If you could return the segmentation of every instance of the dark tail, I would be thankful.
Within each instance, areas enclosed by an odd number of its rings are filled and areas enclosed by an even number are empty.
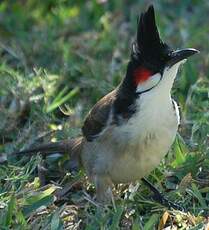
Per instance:
[[[68,153],[72,156],[73,155],[80,155],[81,147],[83,138],[81,137],[77,137],[79,138],[75,138],[67,140],[57,142],[53,143],[43,144],[37,147],[33,147],[22,151],[16,152],[11,153],[10,155],[23,155],[21,154],[33,155],[37,153],[39,153],[42,155],[47,155],[55,153],[58,153],[63,154]]]
[[[17,152],[14,152],[10,154],[13,155],[18,155],[23,154],[32,155],[36,153],[41,153],[43,155],[48,155],[48,154],[57,152],[63,154],[68,151],[67,150],[65,141],[61,141],[59,142],[58,142],[46,144],[39,145],[38,147],[34,147]]]
[[[65,154],[65,153],[69,154],[70,158],[70,162],[69,169],[71,171],[78,171],[79,168],[82,167],[81,155],[83,142],[83,137],[79,137],[71,139],[47,144],[40,145],[37,147],[33,147],[22,151],[16,152],[11,153],[6,155],[5,154],[1,156],[1,153],[0,156],[0,164],[5,162],[6,160],[7,162],[7,156],[22,155],[24,154],[28,156],[36,155],[34,154],[39,153],[44,156],[55,153]]]

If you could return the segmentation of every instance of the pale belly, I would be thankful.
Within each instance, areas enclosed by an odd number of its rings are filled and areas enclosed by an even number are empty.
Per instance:
[[[170,148],[175,139],[178,127],[179,121],[178,110],[177,106],[174,101],[176,113],[174,111],[172,107],[167,106],[169,112],[163,112],[165,110],[153,109],[153,107],[145,108],[149,111],[144,110],[130,120],[127,125],[122,127],[115,130],[115,136],[113,132],[114,143],[111,144],[120,146],[113,151],[113,155],[110,151],[109,162],[113,162],[108,164],[109,173],[111,178],[114,183],[125,183],[134,181],[140,179],[148,174],[157,167]]]
[[[127,183],[136,181],[147,175],[160,164],[161,161],[170,148],[175,138],[177,130],[177,124],[171,129],[166,129],[158,130],[156,134],[149,134],[147,138],[143,139],[137,138],[133,141],[134,140],[122,141],[118,141],[118,143],[116,139],[111,139],[103,140],[100,142],[91,142],[85,145],[85,152],[83,160],[85,168],[86,168],[90,178],[92,178],[96,175],[105,175],[109,177],[114,184],[123,183]]]
[[[115,155],[115,154],[110,157],[111,158],[110,162],[114,162],[114,164],[109,163],[109,174],[111,178],[114,183],[125,183],[132,182],[138,180],[147,175],[159,165],[161,161],[168,151],[172,144],[175,138],[176,130],[166,135],[155,137],[157,138],[151,139],[145,143],[140,141],[134,145],[127,145],[123,152],[122,148],[119,154]]]
[[[83,164],[90,178],[94,178],[95,175],[108,176],[114,184],[133,182],[140,179],[148,174],[159,165],[160,162],[168,151],[174,141],[176,135],[179,122],[179,117],[174,112],[171,104],[168,112],[151,107],[147,107],[138,114],[137,114],[124,125],[110,128],[100,137],[95,141],[86,143],[82,152],[82,158]],[[176,105],[176,111],[179,112]]]

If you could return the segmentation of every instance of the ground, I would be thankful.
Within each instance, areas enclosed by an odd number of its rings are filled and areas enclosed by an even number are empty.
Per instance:
[[[67,170],[68,156],[58,157],[57,155],[46,158],[47,178],[47,185],[41,188],[36,166],[44,160],[39,155],[32,157],[13,157],[8,153],[42,143],[78,136],[86,113],[96,101],[116,86],[124,75],[130,52],[130,47],[136,33],[137,15],[149,5],[139,1],[116,1],[104,0],[86,1],[48,0],[44,1],[30,0],[9,1],[0,2],[0,121],[0,229],[133,229],[203,229],[207,225],[209,213],[209,101],[209,58],[208,54],[209,46],[208,40],[209,34],[209,5],[207,0],[195,1],[154,1],[157,20],[163,39],[175,48],[194,47],[202,53],[191,58],[182,68],[178,75],[173,91],[173,96],[178,102],[181,109],[181,123],[177,137],[169,153],[159,166],[147,178],[171,200],[185,208],[185,212],[169,209],[153,201],[152,194],[141,182],[130,185],[120,185],[115,189],[116,207],[100,208],[92,201],[96,190],[87,180],[83,171],[73,174]],[[69,183],[72,190],[60,201],[55,199],[55,190]]]

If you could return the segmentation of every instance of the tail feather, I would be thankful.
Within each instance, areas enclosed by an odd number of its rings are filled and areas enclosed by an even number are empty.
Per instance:
[[[9,155],[23,155],[21,154],[33,155],[39,152],[42,154],[40,155],[47,155],[55,153],[58,153],[63,154],[68,153],[71,155],[76,155],[80,152],[81,148],[82,141],[82,137],[80,137],[76,138],[52,143],[43,144],[37,147],[34,147],[17,152],[14,152]]]
[[[50,154],[57,153],[64,154],[66,153],[70,155],[70,161],[69,170],[74,172],[80,170],[78,169],[82,167],[81,154],[83,141],[83,137],[79,137],[75,138],[58,142],[46,144],[41,145],[37,147],[27,149],[22,151],[16,152],[9,154],[10,156],[19,155],[25,154],[31,156],[39,152],[40,152],[40,154],[45,156]]]
[[[14,155],[27,154],[32,155],[39,152],[43,155],[47,155],[51,153],[60,152],[58,153],[64,154],[66,151],[66,143],[63,141],[59,141],[61,142],[58,142],[46,144],[41,145],[37,147],[34,147],[17,152],[14,152],[10,155]]]

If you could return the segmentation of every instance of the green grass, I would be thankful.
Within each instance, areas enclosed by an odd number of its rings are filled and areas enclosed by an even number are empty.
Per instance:
[[[178,202],[189,211],[184,213],[179,211],[168,210],[151,199],[152,193],[142,184],[137,183],[130,186],[120,185],[115,192],[119,198],[116,202],[116,211],[111,206],[104,209],[98,208],[88,200],[88,196],[94,196],[94,187],[88,183],[82,171],[73,176],[68,171],[68,156],[60,158],[55,156],[46,158],[48,186],[41,187],[37,172],[37,165],[43,161],[39,155],[31,158],[16,158],[8,156],[8,160],[0,164],[0,229],[62,229],[72,225],[76,229],[130,229],[134,230],[143,229],[162,229],[166,221],[165,226],[178,226],[178,229],[200,229],[206,224],[209,213],[209,140],[209,58],[208,54],[209,46],[208,40],[209,34],[208,22],[209,18],[209,8],[208,1],[183,1],[179,2],[171,1],[155,1],[157,21],[163,38],[175,48],[193,47],[199,49],[201,53],[190,59],[182,68],[174,86],[173,93],[181,108],[181,124],[177,138],[169,153],[158,168],[153,171],[148,177],[170,200]],[[9,153],[16,150],[22,149],[34,144],[63,139],[79,135],[83,119],[86,113],[96,101],[116,86],[124,75],[130,52],[130,45],[135,35],[137,15],[148,6],[138,1],[107,1],[103,3],[96,1],[63,1],[49,0],[44,1],[30,0],[26,1],[22,0],[16,1],[9,0],[0,2],[0,143],[1,161]],[[72,187],[64,201],[56,201],[54,193],[58,186],[63,186],[70,182]]]

